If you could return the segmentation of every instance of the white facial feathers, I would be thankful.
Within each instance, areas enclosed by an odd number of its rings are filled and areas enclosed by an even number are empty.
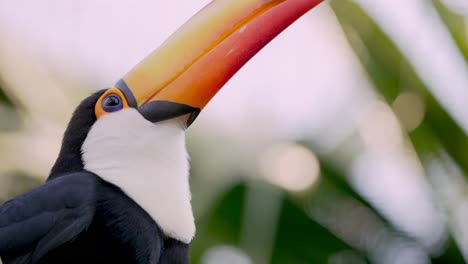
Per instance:
[[[166,235],[186,243],[191,241],[195,233],[195,227],[191,204],[191,195],[189,185],[189,168],[188,157],[185,144],[185,134],[183,122],[176,119],[160,122],[154,124],[146,120],[134,109],[125,109],[102,117],[93,125],[82,147],[82,156],[85,169],[97,174],[104,180],[117,186],[144,209],[157,223]]]

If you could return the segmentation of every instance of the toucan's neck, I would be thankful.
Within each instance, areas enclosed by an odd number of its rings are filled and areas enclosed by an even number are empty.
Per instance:
[[[50,180],[65,174],[83,170],[84,167],[81,155],[81,147],[88,133],[92,126],[96,121],[94,110],[95,104],[100,96],[104,93],[105,89],[95,93],[82,101],[75,111],[64,134],[61,149],[58,157],[54,165],[51,170],[48,180]]]
[[[189,166],[187,153],[185,145],[185,129],[183,120],[173,119],[156,123],[148,122],[136,109],[125,109],[102,117],[93,125],[82,147],[82,155],[85,169],[94,173],[106,181],[117,186],[127,195],[131,198],[151,216],[167,236],[177,239],[188,244],[194,236],[195,228],[191,204],[191,197],[189,185]]]

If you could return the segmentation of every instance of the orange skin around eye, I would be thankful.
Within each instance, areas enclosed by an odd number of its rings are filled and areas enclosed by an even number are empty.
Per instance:
[[[120,97],[122,101],[123,107],[123,109],[129,107],[126,98],[122,92],[117,88],[112,88],[108,90],[100,97],[95,106],[95,114],[97,119],[108,113],[102,107],[102,100],[111,94],[114,94]]]

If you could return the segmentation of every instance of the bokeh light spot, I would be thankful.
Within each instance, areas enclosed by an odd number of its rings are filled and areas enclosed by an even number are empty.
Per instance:
[[[400,126],[398,120],[389,106],[383,102],[377,101],[371,105],[361,120],[359,131],[360,135],[366,146],[370,149],[378,150],[393,149],[396,147],[401,146],[402,140],[402,135]]]
[[[216,264],[220,263],[231,264],[252,264],[253,262],[249,256],[241,249],[237,247],[224,245],[222,246],[215,246],[208,249],[203,256],[201,260],[201,264]]]
[[[319,162],[315,155],[307,148],[298,144],[292,143],[283,143],[281,144],[273,145],[262,155],[260,162],[260,172],[266,179],[272,183],[288,190],[289,191],[298,192],[306,190],[316,183],[319,178],[320,168]]]
[[[400,120],[404,128],[409,132],[417,128],[422,122],[424,118],[425,114],[425,106],[420,96],[412,92],[403,92],[396,98],[392,105],[393,109]]]

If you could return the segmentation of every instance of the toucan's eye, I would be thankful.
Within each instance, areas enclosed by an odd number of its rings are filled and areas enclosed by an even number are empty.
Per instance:
[[[95,105],[95,114],[96,118],[101,118],[99,117],[106,115],[104,114],[115,112],[129,107],[125,95],[117,88],[114,87],[107,90],[98,100]]]
[[[119,96],[115,94],[108,94],[102,101],[102,107],[104,111],[109,112],[114,112],[122,109],[123,108],[123,104],[121,99],[120,96]]]

